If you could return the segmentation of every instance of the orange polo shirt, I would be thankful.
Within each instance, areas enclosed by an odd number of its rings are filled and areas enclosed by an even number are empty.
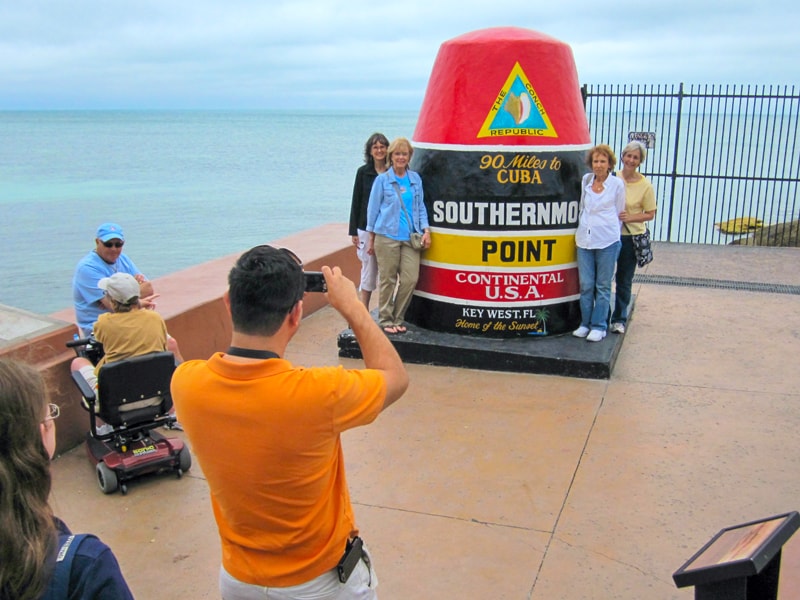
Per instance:
[[[335,567],[344,552],[346,541],[356,529],[346,480],[340,432],[372,422],[382,409],[387,388],[382,373],[373,369],[346,370],[342,367],[294,368],[289,361],[278,358],[244,364],[228,360],[219,352],[206,361],[188,361],[179,366],[172,379],[172,393],[176,410],[209,485],[212,506],[221,539],[223,567],[236,579],[253,585],[284,587],[304,583]]]

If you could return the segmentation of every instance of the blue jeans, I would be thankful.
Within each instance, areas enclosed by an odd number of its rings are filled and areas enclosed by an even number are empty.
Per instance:
[[[611,286],[617,259],[622,242],[618,241],[605,248],[601,249],[589,249],[577,248],[578,267],[580,284],[580,296],[581,326],[604,331],[608,329],[608,319],[610,307]]]
[[[617,262],[615,282],[616,286],[614,309],[611,318],[611,323],[627,324],[628,313],[632,292],[632,284],[637,264],[635,252],[631,235],[623,235],[621,239],[622,244]]]

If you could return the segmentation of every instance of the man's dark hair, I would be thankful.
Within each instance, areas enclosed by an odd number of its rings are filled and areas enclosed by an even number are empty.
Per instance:
[[[230,305],[234,330],[238,332],[253,335],[272,335],[279,329],[285,318],[298,301],[303,298],[305,287],[302,265],[294,254],[285,249],[279,249],[266,245],[259,245],[246,252],[239,258],[228,276]]]

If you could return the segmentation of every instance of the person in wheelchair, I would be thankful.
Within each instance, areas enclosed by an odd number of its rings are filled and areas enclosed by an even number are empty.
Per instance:
[[[101,314],[95,323],[92,335],[103,347],[104,355],[95,366],[86,357],[76,357],[71,364],[71,371],[78,371],[92,388],[97,389],[97,375],[104,364],[154,352],[169,351],[173,353],[177,365],[183,361],[177,342],[167,332],[165,321],[156,311],[142,309],[139,304],[140,285],[134,277],[127,273],[115,273],[98,281],[98,287],[105,291],[106,297],[112,307],[112,312]],[[107,424],[103,424],[98,427],[98,433],[103,434],[108,433],[112,428]],[[167,426],[172,429],[182,430],[180,424],[176,421]]]

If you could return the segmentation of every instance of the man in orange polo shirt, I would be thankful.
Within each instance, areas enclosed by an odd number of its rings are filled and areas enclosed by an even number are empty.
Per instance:
[[[361,548],[346,481],[340,432],[373,422],[377,415],[404,394],[409,380],[399,355],[360,301],[355,285],[336,268],[323,267],[328,301],[350,324],[361,348],[366,368],[348,370],[340,366],[305,368],[294,366],[283,357],[288,344],[301,325],[305,280],[300,261],[288,250],[259,245],[241,256],[229,275],[229,289],[223,297],[233,322],[232,346],[205,361],[195,360],[180,364],[172,379],[172,395],[186,433],[209,484],[212,506],[222,543],[221,597],[238,600],[268,597],[267,590],[277,589],[283,598],[315,597],[321,599],[375,598],[377,580],[366,550]]]

